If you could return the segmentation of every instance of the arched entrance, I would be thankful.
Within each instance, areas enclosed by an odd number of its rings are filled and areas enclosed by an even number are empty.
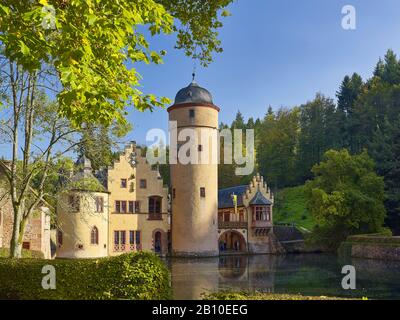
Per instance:
[[[219,251],[223,253],[236,252],[243,252],[247,251],[246,241],[244,237],[240,232],[232,230],[227,231],[223,232],[219,238]]]

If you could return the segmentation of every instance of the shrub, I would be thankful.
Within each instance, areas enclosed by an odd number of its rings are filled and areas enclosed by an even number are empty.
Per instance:
[[[0,259],[0,299],[64,299],[68,300],[121,299],[136,299],[140,300],[167,299],[171,298],[171,293],[168,268],[155,254],[142,252],[98,259],[62,260],[10,259]],[[55,267],[56,273],[56,290],[43,290],[42,285],[42,269],[44,265],[51,265]]]
[[[236,292],[222,291],[217,293],[203,293],[202,296],[203,300],[228,300],[232,301],[249,300],[348,300],[345,298],[336,297],[316,296],[305,296],[298,294],[281,294],[273,293],[251,292]]]
[[[25,258],[31,258],[42,259],[44,258],[44,254],[40,251],[36,251],[32,250],[22,249],[22,257]],[[10,254],[9,248],[0,248],[0,258],[8,258]]]

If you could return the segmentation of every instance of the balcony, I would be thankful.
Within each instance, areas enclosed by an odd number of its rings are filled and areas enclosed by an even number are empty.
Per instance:
[[[124,244],[114,244],[114,252],[125,252],[126,248],[126,245]]]
[[[243,221],[219,221],[218,224],[218,228],[221,229],[247,229],[248,225],[248,223]]]
[[[140,244],[114,244],[114,252],[125,252],[138,251],[142,250],[142,245]]]

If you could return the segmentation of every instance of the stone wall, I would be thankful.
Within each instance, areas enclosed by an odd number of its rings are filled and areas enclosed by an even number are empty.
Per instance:
[[[50,247],[50,219],[48,209],[44,207],[37,209],[27,222],[23,241],[27,247],[28,245],[30,250],[39,251],[43,252],[45,258],[51,258]],[[9,196],[4,196],[5,192],[4,189],[0,189],[0,195],[1,199],[0,204],[0,247],[9,248],[12,236],[14,218],[12,206]]]
[[[367,235],[363,236],[354,236],[348,237],[346,241],[341,244],[338,251],[341,256],[350,256],[356,258],[378,259],[383,260],[389,260],[400,261],[400,237],[388,237],[372,235]]]
[[[378,244],[372,245],[374,244],[353,244],[352,246],[351,253],[352,257],[361,258],[377,259],[386,260],[400,260],[400,246],[382,245]]]
[[[0,238],[0,246],[8,248],[9,246],[10,248],[10,243],[12,235],[13,223],[13,212],[11,202],[8,196],[4,196],[4,189],[0,189],[0,196],[2,197],[2,201],[0,201],[0,218],[1,222],[0,226],[1,230]]]

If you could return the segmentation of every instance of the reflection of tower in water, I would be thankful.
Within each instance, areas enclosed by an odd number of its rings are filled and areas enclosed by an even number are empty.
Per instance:
[[[281,257],[272,255],[261,255],[259,256],[224,256],[219,258],[219,280],[220,288],[229,289],[239,289],[247,291],[274,292],[274,287],[275,273]]]
[[[274,292],[275,288],[275,273],[284,257],[275,255],[237,256],[225,256],[206,258],[172,258],[167,260],[171,271],[171,277],[174,299],[199,299],[203,293],[209,293],[218,292],[222,290],[243,291]]]
[[[179,258],[174,258],[169,261],[171,273],[172,287],[174,299],[200,299],[202,293],[217,292],[218,290],[218,258],[195,258],[191,259]]]

